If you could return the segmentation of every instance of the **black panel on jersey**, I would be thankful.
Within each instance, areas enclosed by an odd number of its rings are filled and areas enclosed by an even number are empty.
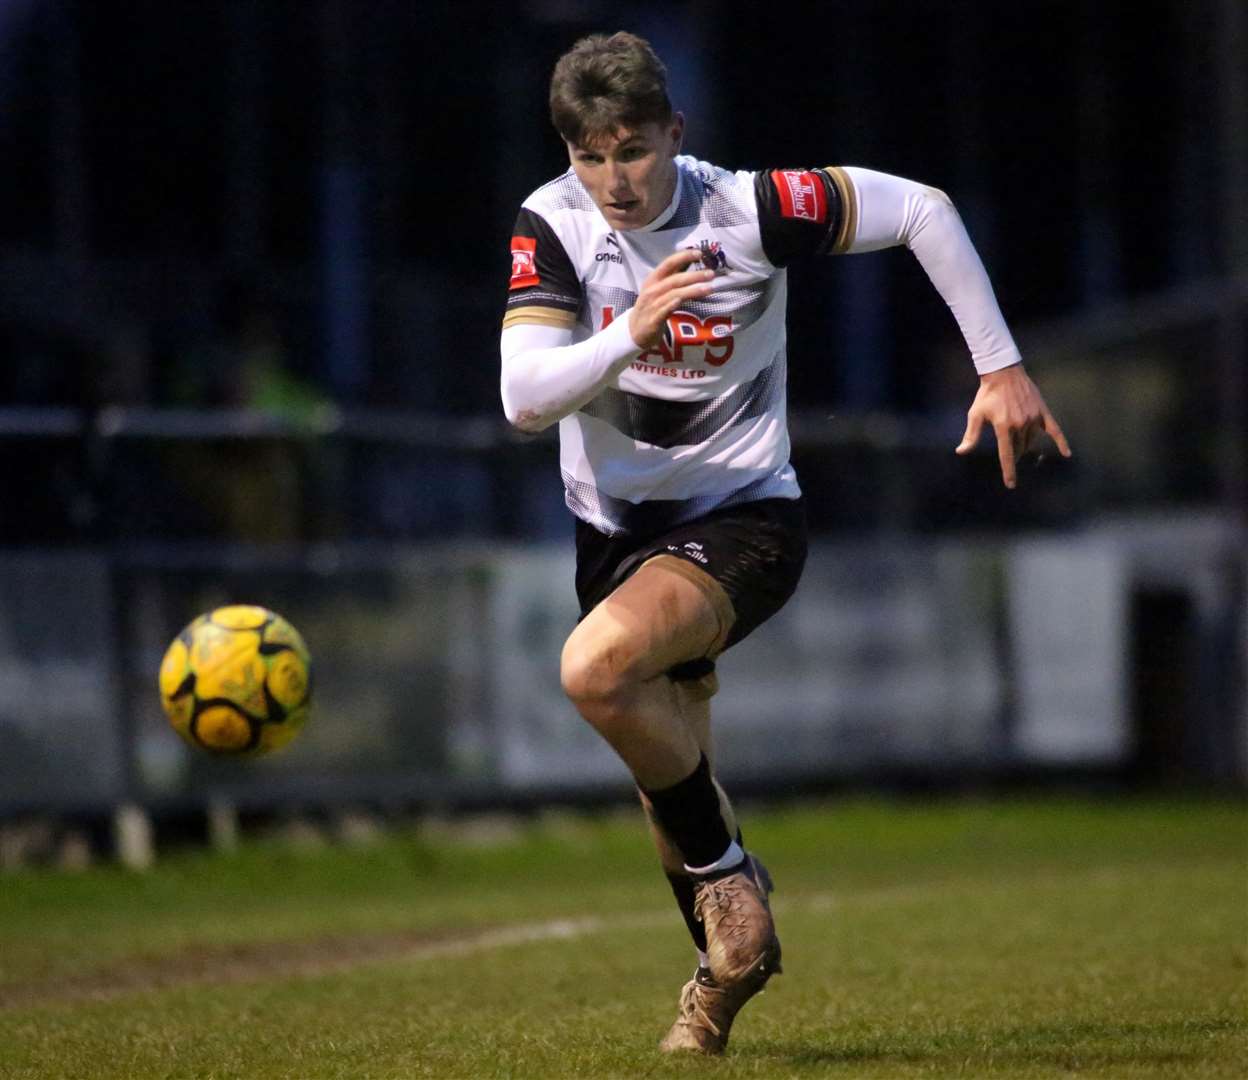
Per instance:
[[[574,480],[564,471],[563,476],[568,504],[576,515],[578,533],[583,527],[599,535],[632,538],[632,544],[648,536],[656,536],[677,526],[695,524],[707,515],[729,507],[771,498],[769,491],[774,489],[776,474],[765,475],[725,497],[721,494],[710,494],[682,499],[646,499],[636,503],[609,495],[588,484]],[[591,514],[604,517],[614,523],[613,532],[607,533],[588,523],[585,516]]]
[[[844,211],[839,193],[834,183],[822,169],[806,170],[777,170],[767,169],[758,171],[755,178],[755,192],[758,209],[760,234],[764,252],[773,265],[785,266],[796,258],[830,252],[839,232]],[[800,171],[812,177],[822,186],[826,210],[822,221],[788,214],[775,177],[777,172]]]
[[[727,427],[766,412],[777,392],[782,392],[785,367],[782,361],[774,361],[748,382],[739,385],[725,395],[707,400],[676,401],[654,398],[607,387],[582,407],[580,412],[601,420],[630,438],[665,449],[702,443]]]
[[[540,214],[523,207],[519,213],[512,236],[535,239],[534,264],[539,283],[509,290],[506,305],[509,311],[524,306],[538,306],[578,312],[583,299],[582,285],[563,244],[549,223]]]

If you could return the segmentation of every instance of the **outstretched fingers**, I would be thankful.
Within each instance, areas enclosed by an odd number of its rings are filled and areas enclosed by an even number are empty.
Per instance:
[[[1039,392],[1019,363],[981,376],[980,385],[968,413],[966,432],[955,452],[965,455],[973,450],[986,423],[991,425],[995,434],[1003,482],[1007,488],[1016,488],[1018,463],[1046,435],[1051,438],[1063,457],[1071,457],[1071,449],[1063,432]]]
[[[955,450],[957,454],[964,455],[972,451],[978,442],[981,434],[984,421],[984,416],[973,408],[968,414],[967,426],[961,441]]]
[[[1062,456],[1068,458],[1073,455],[1068,442],[1060,426],[1046,406],[1043,410],[1043,430],[1054,442]]]
[[[1014,431],[1007,424],[1001,423],[994,426],[1003,481],[1007,488],[1015,488],[1017,483],[1016,468],[1016,438],[1023,444],[1019,454],[1026,452],[1026,431]]]

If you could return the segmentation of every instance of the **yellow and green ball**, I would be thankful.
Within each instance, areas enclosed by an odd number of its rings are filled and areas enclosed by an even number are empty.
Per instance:
[[[160,668],[159,683],[162,704],[174,729],[191,745],[217,754],[254,756],[283,748],[296,736],[305,723],[311,705],[311,658],[299,633],[282,616],[257,605],[231,605],[200,615],[181,631],[167,649]]]

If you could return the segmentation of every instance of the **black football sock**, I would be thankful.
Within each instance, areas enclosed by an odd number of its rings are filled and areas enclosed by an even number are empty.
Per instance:
[[[704,927],[694,914],[694,878],[686,873],[666,872],[667,879],[695,946],[699,951],[705,953],[707,949],[707,941]]]
[[[714,864],[728,851],[732,841],[721,816],[719,799],[705,755],[701,755],[698,765],[690,775],[674,785],[657,791],[645,789],[659,823],[666,834],[675,844],[689,866],[704,867]]]

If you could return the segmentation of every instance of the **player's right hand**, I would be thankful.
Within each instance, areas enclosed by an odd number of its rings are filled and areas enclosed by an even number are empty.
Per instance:
[[[632,338],[639,348],[646,349],[656,347],[660,341],[669,316],[687,300],[703,298],[713,292],[715,272],[706,268],[690,269],[691,264],[701,261],[701,252],[696,249],[686,249],[674,253],[663,260],[647,277],[642,285],[636,302],[629,314],[629,327]]]

